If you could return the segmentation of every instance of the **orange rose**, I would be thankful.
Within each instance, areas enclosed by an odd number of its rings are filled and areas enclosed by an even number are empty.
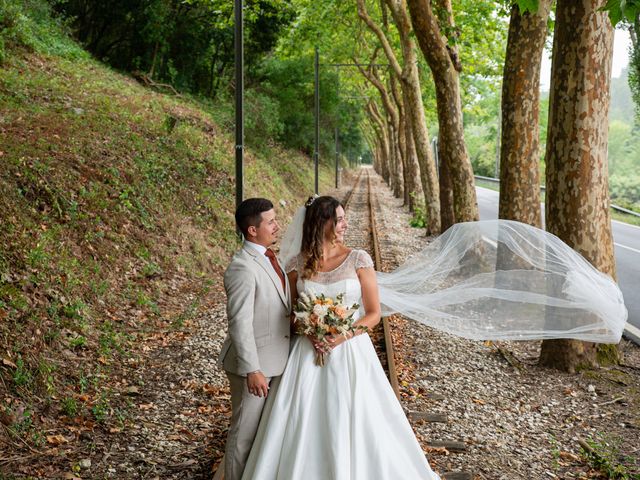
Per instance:
[[[342,307],[336,306],[333,311],[338,316],[343,319],[345,318],[347,312],[345,311],[347,310]]]

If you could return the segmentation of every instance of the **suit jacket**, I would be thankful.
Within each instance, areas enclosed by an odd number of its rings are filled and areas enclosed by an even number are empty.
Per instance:
[[[223,344],[218,361],[225,370],[237,375],[243,375],[258,370],[268,377],[282,375],[289,354],[290,320],[291,301],[288,280],[285,274],[285,289],[283,290],[281,281],[267,258],[259,258],[263,256],[254,248],[246,244],[234,256],[224,275],[224,284],[227,296],[228,334]]]

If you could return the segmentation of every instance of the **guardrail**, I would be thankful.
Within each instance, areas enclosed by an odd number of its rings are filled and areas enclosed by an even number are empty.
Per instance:
[[[615,210],[627,214],[638,217],[640,217],[640,213],[622,207],[613,204],[609,206]],[[500,180],[492,177],[488,177],[477,175],[475,175],[475,178],[480,180],[487,181],[493,183],[499,184]],[[539,186],[542,192],[546,190],[544,185]]]

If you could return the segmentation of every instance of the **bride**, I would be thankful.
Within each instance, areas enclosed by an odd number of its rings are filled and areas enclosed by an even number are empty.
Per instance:
[[[298,211],[283,239],[280,256],[287,267],[294,303],[299,292],[310,291],[332,297],[345,293],[344,304],[358,303],[362,305],[355,324],[373,328],[381,316],[398,312],[414,320],[455,335],[475,340],[522,340],[568,338],[592,342],[619,343],[628,316],[619,286],[556,236],[519,222],[500,220],[456,224],[391,273],[375,272],[369,254],[343,245],[347,224],[343,207],[333,197],[317,197]],[[315,351],[324,345],[299,336],[293,343],[288,361],[277,391],[269,395],[242,479],[274,480],[438,479],[438,475],[432,471],[383,372],[367,333],[357,329],[355,335],[329,337],[327,341],[331,351],[324,367],[315,366]]]
[[[346,337],[339,335],[326,338],[331,352],[322,368],[315,364],[316,350],[326,348],[310,339],[298,337],[294,340],[287,365],[276,392],[268,397],[257,434],[242,478],[261,480],[278,479],[289,480],[394,479],[436,480],[440,477],[432,471],[406,417],[383,371],[369,336],[364,329],[358,329]],[[295,303],[299,292],[309,291],[335,298],[340,293],[345,293],[344,304],[358,303],[363,306],[355,316],[355,324],[372,329],[380,320],[381,313],[376,276],[371,258],[365,251],[348,248],[343,242],[347,224],[344,209],[335,198],[324,196],[308,201],[302,232],[300,252],[287,262],[286,269]]]

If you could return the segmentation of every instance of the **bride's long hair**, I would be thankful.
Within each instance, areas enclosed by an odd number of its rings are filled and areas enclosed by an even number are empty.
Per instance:
[[[304,260],[304,264],[302,274],[302,278],[311,278],[317,273],[319,264],[323,256],[323,250],[324,234],[327,222],[330,222],[332,226],[332,243],[336,240],[335,228],[337,221],[337,208],[342,205],[336,198],[329,196],[321,196],[319,197],[310,197],[306,205],[307,207],[303,225],[303,233],[301,247],[301,252]]]

